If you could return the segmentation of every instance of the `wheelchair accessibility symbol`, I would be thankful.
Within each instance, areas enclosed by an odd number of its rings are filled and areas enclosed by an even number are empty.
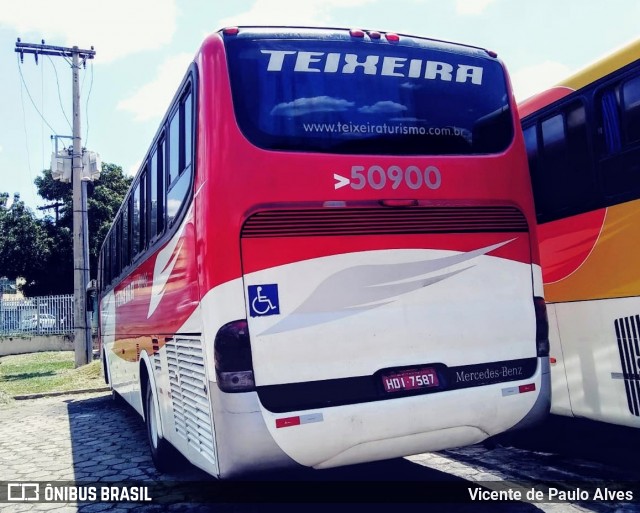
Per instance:
[[[277,284],[267,284],[263,285],[252,285],[248,287],[250,310],[250,316],[254,317],[274,315],[279,315],[280,313],[279,307],[278,288]]]

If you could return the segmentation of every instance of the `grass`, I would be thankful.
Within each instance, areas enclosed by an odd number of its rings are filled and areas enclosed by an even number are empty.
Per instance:
[[[74,369],[74,351],[58,351],[6,356],[0,358],[0,404],[8,402],[14,396],[101,388],[105,386],[101,373],[101,361],[95,361]]]

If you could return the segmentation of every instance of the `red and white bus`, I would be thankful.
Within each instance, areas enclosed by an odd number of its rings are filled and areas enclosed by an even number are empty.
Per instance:
[[[553,414],[582,417],[631,427],[640,427],[640,251],[640,39],[626,45],[521,104],[520,111],[530,166],[538,219],[545,294],[548,304],[550,324]]]
[[[391,33],[343,29],[229,28],[209,36],[200,48],[157,133],[103,247],[100,259],[100,332],[106,379],[116,394],[126,399],[145,419],[156,466],[168,468],[172,446],[211,475],[226,477],[249,471],[293,465],[326,468],[472,444],[510,429],[526,426],[546,416],[549,406],[548,339],[532,197],[523,138],[507,74],[494,53],[468,46]]]

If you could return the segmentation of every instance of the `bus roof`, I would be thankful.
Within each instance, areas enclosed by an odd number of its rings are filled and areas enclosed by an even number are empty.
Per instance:
[[[640,56],[640,38],[621,47],[604,57],[599,59],[563,81],[557,85],[568,87],[573,90],[577,90],[588,85],[605,76],[637,60]]]
[[[637,60],[640,56],[640,38],[624,45],[606,56],[601,58],[546,90],[532,96],[520,103],[518,107],[521,119],[542,108],[584,87]]]
[[[375,41],[385,41],[389,35],[388,41],[399,42],[405,45],[436,47],[443,50],[448,47],[450,51],[465,53],[476,56],[497,58],[497,53],[484,48],[466,44],[412,35],[402,34],[394,32],[363,29],[335,28],[277,26],[238,26],[221,29],[219,33],[227,35],[233,35],[237,37],[260,38],[330,38],[334,40],[349,40],[353,38],[365,38]],[[392,40],[393,36],[399,36],[399,41]]]

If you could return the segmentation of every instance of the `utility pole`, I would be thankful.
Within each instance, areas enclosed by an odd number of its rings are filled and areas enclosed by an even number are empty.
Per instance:
[[[53,209],[55,209],[55,224],[57,225],[59,221],[59,208],[64,206],[64,203],[60,202],[55,202],[55,203],[41,207],[37,207],[37,209],[43,211]]]
[[[73,199],[73,247],[74,277],[75,367],[89,363],[92,359],[93,347],[90,321],[87,317],[86,304],[86,291],[89,279],[88,230],[86,191],[87,182],[83,180],[83,171],[81,133],[79,72],[80,60],[85,64],[87,59],[93,59],[96,54],[92,46],[90,50],[79,49],[76,45],[72,48],[55,46],[39,44],[22,43],[19,38],[14,51],[19,53],[22,63],[26,54],[33,54],[37,65],[39,55],[55,56],[72,59],[73,109],[73,142],[72,165]]]

